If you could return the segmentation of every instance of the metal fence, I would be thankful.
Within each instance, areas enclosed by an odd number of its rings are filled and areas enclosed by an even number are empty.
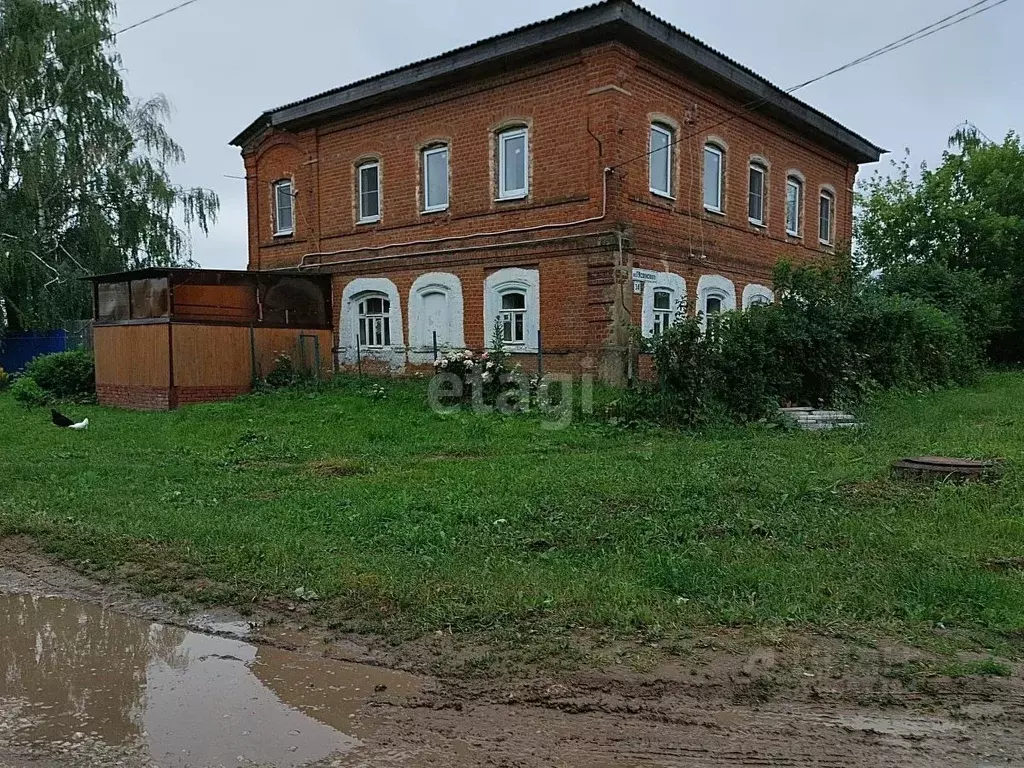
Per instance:
[[[0,337],[0,368],[12,373],[20,371],[32,360],[41,355],[80,349],[92,349],[92,321],[84,321],[68,328],[45,331],[38,331],[10,334]]]

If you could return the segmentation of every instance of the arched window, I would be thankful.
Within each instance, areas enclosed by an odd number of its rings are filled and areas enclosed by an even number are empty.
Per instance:
[[[465,346],[464,333],[463,295],[461,281],[455,274],[440,272],[420,275],[413,283],[409,296],[409,324],[410,358],[413,362],[428,362],[432,359],[435,341],[438,349],[459,349]]]
[[[384,295],[368,295],[359,299],[358,308],[358,329],[360,345],[367,348],[381,348],[391,346],[391,309],[390,302]]]
[[[736,306],[736,297],[734,284],[729,279],[719,275],[702,275],[698,281],[697,310],[705,322],[708,317],[734,310]]]
[[[516,351],[536,351],[540,321],[540,286],[539,271],[519,268],[506,268],[495,271],[486,277],[484,288],[484,319],[485,337],[489,339],[497,321],[503,342],[516,346]]]
[[[651,123],[649,137],[649,186],[652,193],[667,197],[673,197],[672,184],[672,167],[674,132],[668,125],[657,123]]]
[[[774,302],[774,292],[769,288],[763,285],[754,283],[749,283],[743,288],[742,301],[742,307],[746,309],[754,306],[769,305]]]
[[[641,320],[641,327],[643,335],[648,338],[660,335],[675,322],[677,315],[681,312],[686,300],[687,292],[685,280],[679,275],[668,272],[658,272],[653,280],[643,282],[643,304]]]
[[[704,150],[703,197],[705,209],[719,213],[724,210],[724,174],[725,154],[723,148],[714,143],[706,143]]]
[[[294,231],[294,196],[291,179],[284,179],[276,182],[273,186],[275,206],[274,225],[274,236],[292,235]]]
[[[672,295],[670,291],[662,289],[656,289],[653,295],[654,313],[653,336],[659,336],[672,324]]]
[[[786,192],[786,233],[797,238],[801,235],[803,198],[803,181],[795,175],[789,175],[787,179]]]
[[[507,344],[520,344],[524,342],[525,334],[526,300],[525,293],[518,291],[510,291],[502,294],[502,311],[500,316],[502,325],[503,339]]]
[[[833,245],[833,235],[835,200],[833,193],[828,190],[822,190],[820,195],[819,218],[819,240],[821,244],[828,246]]]
[[[523,126],[502,130],[497,136],[498,172],[498,199],[510,199],[523,198],[528,195],[529,181],[529,153],[528,128]]]
[[[750,223],[760,226],[765,224],[765,202],[767,194],[767,169],[761,162],[754,160],[749,164],[748,205],[748,219]]]

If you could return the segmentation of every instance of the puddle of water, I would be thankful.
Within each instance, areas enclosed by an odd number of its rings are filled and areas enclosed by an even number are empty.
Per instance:
[[[45,597],[0,594],[0,704],[17,704],[18,716],[13,736],[19,742],[62,742],[94,737],[108,745],[123,745],[148,756],[149,762],[168,767],[259,764],[298,766],[359,748],[359,736],[373,726],[356,718],[361,707],[385,688],[389,695],[416,692],[420,685],[417,678],[393,671],[303,656],[227,638],[212,637],[121,615],[92,604]]]

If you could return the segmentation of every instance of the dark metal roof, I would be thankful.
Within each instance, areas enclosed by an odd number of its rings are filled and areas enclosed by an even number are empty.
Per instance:
[[[615,38],[644,51],[650,51],[743,99],[764,102],[757,109],[809,132],[858,162],[875,162],[886,151],[776,86],[758,74],[628,0],[603,1],[359,81],[266,111],[230,142],[240,147],[264,130],[275,127],[287,129],[300,128],[381,102],[387,98],[442,87],[459,76],[483,76],[492,67],[507,67],[510,63],[537,59],[541,54]]]
[[[319,275],[311,271],[288,270],[258,271],[218,269],[208,269],[185,267],[150,267],[142,269],[88,276],[79,279],[99,283],[111,283],[163,277],[179,277],[200,279],[205,278],[215,279],[219,277],[238,278],[247,276],[260,277],[297,277],[319,279],[330,276]]]

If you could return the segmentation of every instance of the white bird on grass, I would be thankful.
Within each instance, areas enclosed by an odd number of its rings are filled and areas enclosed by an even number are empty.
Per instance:
[[[51,415],[52,423],[57,426],[63,428],[67,428],[75,430],[87,430],[89,426],[89,419],[87,418],[80,422],[76,423],[72,420],[54,409],[51,409]]]

